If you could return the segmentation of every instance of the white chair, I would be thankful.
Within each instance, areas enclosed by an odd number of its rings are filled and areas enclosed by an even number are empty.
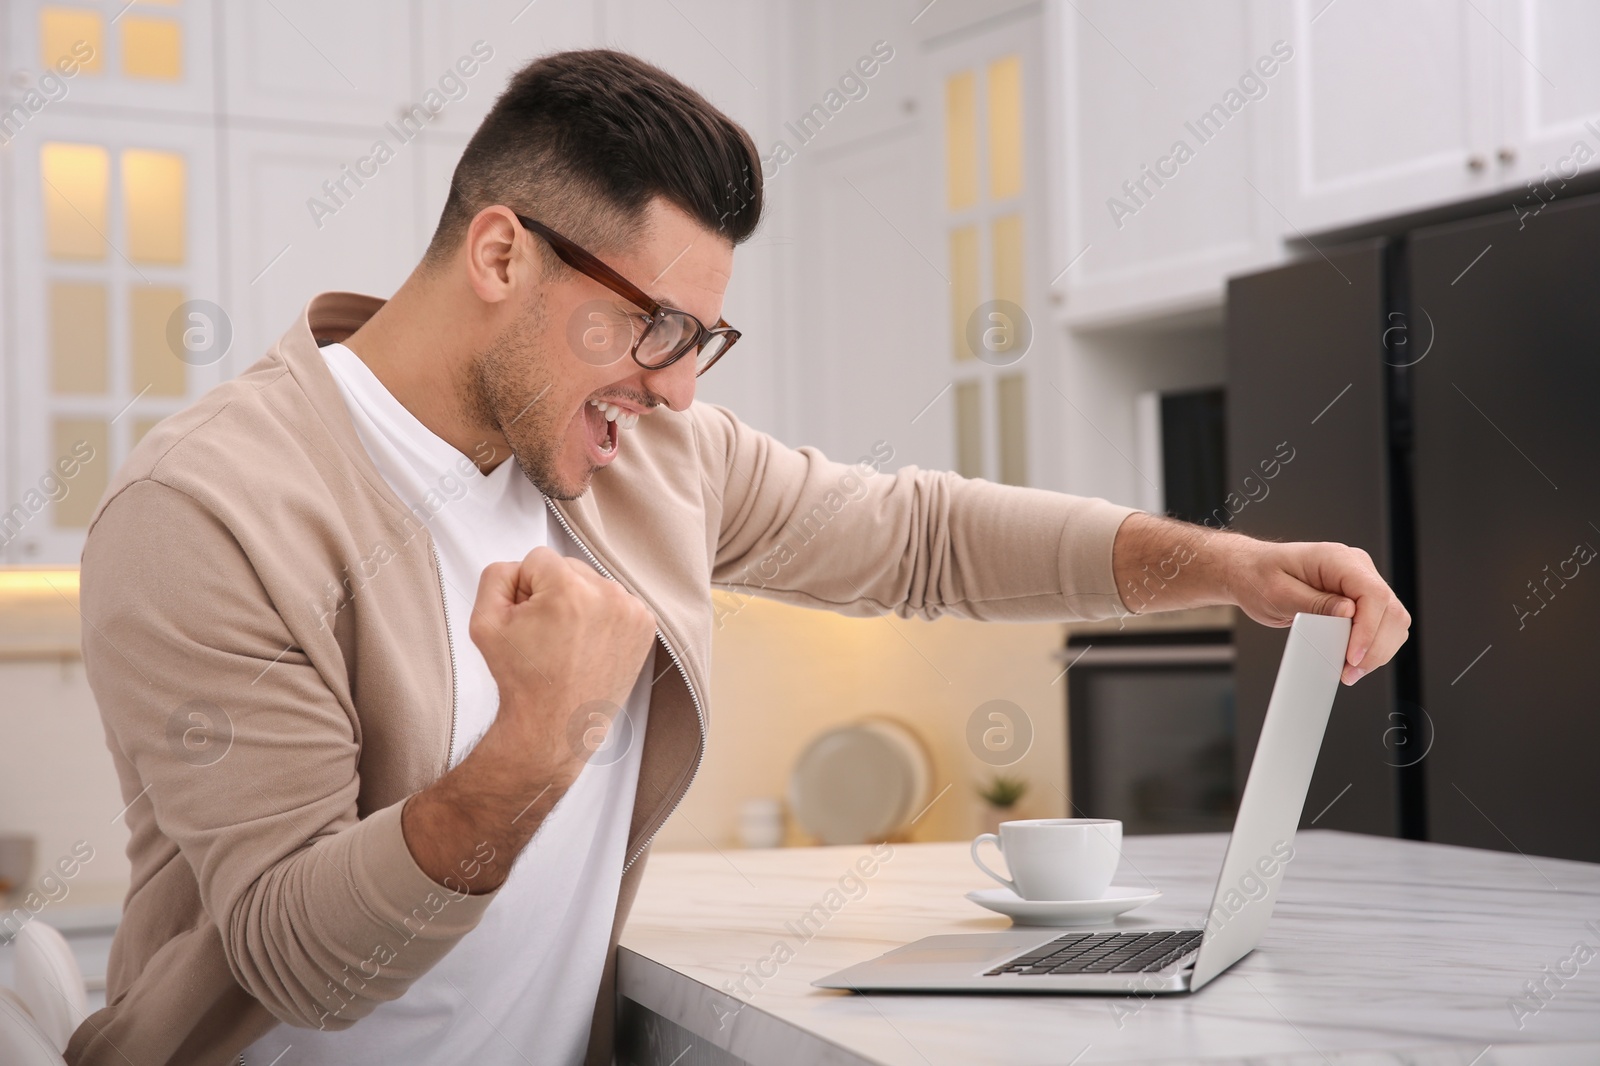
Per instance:
[[[0,986],[0,1062],[10,1066],[64,1066],[65,1060],[55,1047],[51,1038],[45,1034],[35,1022],[22,1000],[10,989]]]
[[[68,942],[56,929],[36,919],[24,926],[15,936],[15,991],[38,1027],[52,1042],[57,1052],[64,1051],[71,1035],[87,1015],[87,994],[80,968]]]

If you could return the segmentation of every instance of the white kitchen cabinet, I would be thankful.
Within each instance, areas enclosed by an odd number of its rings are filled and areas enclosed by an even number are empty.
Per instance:
[[[1058,396],[1049,388],[1058,344],[1047,310],[1049,246],[1044,220],[1050,196],[1043,151],[1045,86],[1037,7],[1013,5],[996,14],[969,3],[933,9],[915,26],[891,6],[829,4],[812,11],[800,35],[796,98],[775,135],[793,152],[789,162],[767,167],[774,195],[800,224],[783,232],[795,251],[799,377],[793,380],[794,436],[847,462],[877,453],[887,468],[913,465],[1038,486],[1059,487]],[[968,347],[966,326],[1002,298],[1021,310],[1011,321],[1032,333],[1031,345],[1012,358],[984,360]],[[798,116],[828,105],[828,93],[867,56],[867,92],[843,105],[835,98],[833,118],[800,132]]]
[[[1284,213],[1296,229],[1307,234],[1492,193],[1499,183],[1496,77],[1497,51],[1491,46],[1492,30],[1468,0],[1418,0],[1399,5],[1380,0],[1299,0],[1287,10],[1275,9],[1267,16],[1298,51],[1283,80],[1290,106],[1283,115],[1281,150],[1286,154]]]
[[[1050,281],[1068,326],[1097,327],[1219,303],[1227,275],[1264,266],[1280,254],[1279,234],[1286,228],[1278,212],[1272,137],[1274,116],[1288,108],[1286,87],[1301,54],[1274,42],[1246,0],[1132,6],[1105,0],[1081,0],[1046,5],[1045,28],[1055,81],[1047,100],[1057,109],[1050,122],[1055,216]]]
[[[943,470],[952,467],[952,414],[943,309],[947,288],[941,272],[938,236],[926,223],[936,206],[921,192],[928,161],[915,128],[811,165],[804,176],[803,229],[788,236],[798,244],[800,325],[803,341],[794,351],[803,372],[795,382],[801,413],[794,430],[801,443],[817,445],[833,458],[850,463],[867,454],[875,441],[887,441],[893,452],[890,470],[909,463]]]
[[[421,102],[412,94],[422,79],[414,74],[413,25],[411,8],[383,0],[342,0],[337,4],[313,0],[274,0],[270,3],[233,4],[217,10],[224,46],[222,110],[228,117],[347,124],[377,130],[385,123],[402,119],[402,108]]]
[[[16,311],[5,332],[10,408],[6,413],[11,485],[0,535],[0,563],[75,564],[90,514],[118,466],[154,422],[179,410],[221,379],[219,365],[201,352],[186,357],[173,344],[173,321],[187,301],[224,302],[215,285],[218,274],[216,136],[209,127],[185,121],[131,118],[112,125],[85,114],[42,112],[8,148],[7,194],[11,199],[9,295]],[[185,192],[168,195],[169,182]]]
[[[0,4],[0,25],[5,31],[6,61],[11,73],[11,86],[20,95],[38,89],[51,112],[103,107],[134,108],[157,112],[209,116],[215,107],[214,22],[218,5],[212,0],[188,0],[182,5],[67,4],[50,2]]]
[[[1499,49],[1502,92],[1501,140],[1496,150],[1504,183],[1527,194],[1518,200],[1518,213],[1538,212],[1539,206],[1576,174],[1600,166],[1600,66],[1594,62],[1594,46],[1600,42],[1600,7],[1589,0],[1508,0],[1498,6],[1495,45]]]
[[[505,86],[511,74],[539,56],[566,49],[596,47],[604,39],[604,0],[451,0],[447,3],[429,1],[417,7],[420,25],[419,66],[411,92],[418,98],[430,90],[438,90],[447,102],[430,126],[430,130],[470,136]]]
[[[421,139],[405,142],[386,134],[393,156],[380,165],[373,157],[374,137],[301,128],[293,132],[230,130],[226,155],[229,231],[225,307],[233,322],[234,343],[225,363],[229,375],[237,374],[261,356],[286,331],[309,298],[322,290],[337,289],[388,297],[418,261],[432,230],[424,231],[418,207],[418,177],[425,163]],[[348,174],[371,171],[358,185]]]
[[[1067,272],[1053,283],[1068,326],[1101,327],[1219,303],[1225,277],[1281,259],[1285,242],[1483,197],[1524,191],[1522,210],[1534,211],[1580,171],[1600,166],[1600,75],[1587,50],[1600,36],[1600,7],[1582,0],[1441,0],[1301,0],[1280,4],[1245,0],[1137,8],[1104,0],[1063,1],[1044,8],[1056,79],[1046,101],[1060,110],[1051,124],[1056,174],[1055,263]],[[1253,68],[1265,56],[1273,70],[1218,131],[1199,124]],[[1177,163],[1180,141],[1193,156]]]
[[[1060,338],[1049,305],[1050,279],[1056,272],[1049,232],[1052,195],[1047,149],[1049,70],[1041,40],[1042,15],[1036,7],[1024,7],[931,38],[924,47],[925,111],[935,132],[928,142],[942,166],[938,182],[927,183],[938,226],[935,262],[947,276],[942,299],[943,337],[920,359],[939,374],[930,384],[951,387],[921,418],[953,431],[953,466],[962,474],[1012,484],[1061,489],[1060,442],[1063,400],[1056,387]]]
[[[737,0],[675,0],[671,4],[648,0],[605,0],[605,41],[612,47],[623,49],[658,65],[691,86],[736,121],[752,129],[761,129],[778,86],[772,74],[775,31],[781,23],[782,9],[775,5],[742,3]]]
[[[1313,234],[1537,184],[1525,199],[1533,211],[1579,171],[1600,165],[1600,73],[1589,54],[1600,35],[1600,8],[1583,0],[1425,0],[1397,5],[1380,0],[1300,0],[1287,13],[1273,8],[1264,17],[1297,42],[1302,54],[1291,74],[1293,110],[1281,133],[1288,158],[1285,213],[1299,230]]]
[[[468,142],[467,135],[430,133],[418,138],[415,144],[420,149],[417,159],[418,166],[417,235],[420,247],[425,248],[432,237],[440,220],[456,167]]]

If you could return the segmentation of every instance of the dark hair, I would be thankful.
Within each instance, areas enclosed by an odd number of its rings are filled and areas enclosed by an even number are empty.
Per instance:
[[[738,245],[754,232],[763,206],[760,158],[749,134],[694,90],[656,66],[623,52],[605,49],[561,52],[540,58],[516,73],[473,135],[455,169],[447,201],[423,261],[436,264],[454,252],[473,217],[485,207],[504,203],[595,251],[615,250],[631,241],[650,201],[661,196],[707,228]]]

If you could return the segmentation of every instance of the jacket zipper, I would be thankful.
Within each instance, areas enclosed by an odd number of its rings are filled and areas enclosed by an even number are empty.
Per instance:
[[[439,587],[446,628],[447,646],[451,670],[451,720],[446,763],[443,772],[448,772],[451,766],[457,723],[458,689],[458,675],[451,628],[450,617],[441,563],[436,548],[430,538],[430,550],[432,555]]]
[[[627,859],[623,871],[624,875],[643,853],[666,820],[675,812],[697,775],[703,756],[707,730],[706,721],[700,700],[684,665],[660,628],[657,628],[657,638],[683,679],[695,710],[701,741],[688,783],[673,801],[666,813],[646,835],[637,848]],[[596,569],[607,579],[615,581],[615,577],[577,535],[551,499],[546,497],[546,504],[563,529]]]

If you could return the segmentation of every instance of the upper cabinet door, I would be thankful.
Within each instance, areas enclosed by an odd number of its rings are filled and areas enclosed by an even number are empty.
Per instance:
[[[1297,0],[1288,32],[1298,54],[1289,68],[1288,87],[1293,96],[1293,121],[1288,132],[1287,215],[1299,230],[1312,233],[1491,193],[1499,186],[1498,139],[1500,40],[1481,8],[1466,0],[1410,0],[1402,5],[1386,0]]]
[[[436,131],[472,135],[512,74],[539,56],[562,50],[595,47],[601,39],[603,19],[598,0],[452,0],[425,3],[420,6],[419,80],[412,93],[421,100],[430,91],[438,93],[438,113],[430,128]]]
[[[1485,9],[1486,19],[1497,16],[1491,46],[1499,52],[1505,97],[1501,141],[1495,152],[1505,183],[1516,186],[1535,183],[1518,212],[1535,211],[1577,173],[1600,166],[1600,68],[1594,61],[1594,45],[1600,41],[1600,6],[1589,0],[1519,0]]]
[[[1284,85],[1299,60],[1259,31],[1244,0],[1210,4],[1164,3],[1150,7],[1095,0],[1079,0],[1047,7],[1060,113],[1050,121],[1056,171],[1053,187],[1064,191],[1064,211],[1057,217],[1050,282],[1071,326],[1107,325],[1156,312],[1220,305],[1225,276],[1268,263],[1277,254],[1279,221],[1270,172],[1271,114],[1288,106]]]
[[[124,3],[86,4],[74,0],[0,5],[0,36],[6,37],[12,94],[34,115],[49,107],[53,113],[108,107],[209,117],[214,107],[213,32],[214,4],[209,0],[186,0],[181,4]]]
[[[416,175],[430,145],[395,146],[393,157],[382,163],[372,152],[372,137],[359,133],[307,129],[303,126],[287,131],[239,129],[230,132],[226,153],[231,203],[224,311],[231,317],[233,345],[223,365],[229,375],[238,373],[259,358],[292,324],[308,300],[322,290],[356,291],[387,298],[403,281],[420,256],[431,230],[419,222]]]
[[[651,0],[606,0],[604,7],[604,36],[608,46],[624,50],[666,69],[701,94],[732,119],[752,130],[764,129],[779,86],[771,44],[780,26],[781,5],[744,3],[739,0],[673,0],[672,4]]]
[[[421,87],[413,84],[412,23],[409,7],[382,0],[342,0],[337,4],[312,0],[274,0],[270,3],[229,5],[215,11],[225,39],[225,90],[221,108],[227,116],[360,125],[381,136],[383,124],[408,120],[418,128],[432,123],[432,114],[411,115],[412,105],[424,109]]]

